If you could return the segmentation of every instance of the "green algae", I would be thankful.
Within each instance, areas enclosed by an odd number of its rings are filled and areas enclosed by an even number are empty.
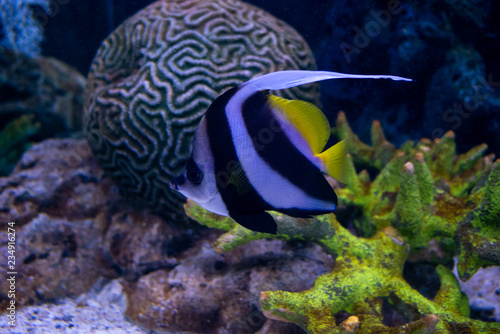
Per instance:
[[[264,314],[270,318],[297,323],[309,333],[343,333],[342,325],[336,325],[335,314],[341,311],[356,315],[362,325],[356,333],[394,333],[407,332],[416,333],[422,330],[434,330],[438,333],[453,333],[455,328],[467,329],[471,333],[500,332],[500,324],[485,323],[469,319],[468,299],[461,291],[457,280],[447,267],[437,266],[437,272],[441,280],[441,287],[433,301],[428,300],[411,287],[402,277],[403,266],[408,254],[408,245],[399,243],[392,235],[395,231],[385,229],[376,233],[373,237],[367,239],[354,237],[337,222],[333,215],[331,221],[337,233],[326,242],[329,246],[325,248],[327,251],[336,249],[337,253],[335,268],[331,273],[319,277],[311,290],[295,293],[282,291],[262,292],[260,298]],[[414,330],[408,332],[404,326],[394,328],[386,326],[382,323],[381,298],[388,298],[390,302],[418,309],[419,320],[426,319],[421,324],[413,323]]]
[[[0,176],[8,175],[12,170],[22,155],[31,145],[30,138],[40,131],[40,124],[35,120],[35,116],[31,114],[26,114],[15,119],[6,124],[4,128],[0,132]]]
[[[481,267],[500,265],[500,160],[494,161],[493,156],[483,156],[487,146],[481,145],[461,155],[455,153],[454,133],[449,132],[437,141],[422,139],[419,143],[408,142],[398,149],[386,141],[379,123],[375,121],[372,130],[372,147],[361,142],[350,129],[342,112],[333,131],[341,138],[349,138],[350,154],[347,186],[336,188],[339,200],[339,209],[356,207],[359,213],[354,219],[358,237],[345,229],[334,214],[307,219],[298,219],[272,212],[278,226],[278,233],[274,235],[253,232],[235,223],[231,219],[209,213],[190,201],[185,207],[189,216],[205,225],[227,231],[214,243],[217,251],[229,251],[245,243],[263,238],[308,240],[317,243],[336,260],[333,271],[317,278],[312,288],[304,292],[264,291],[260,296],[262,310],[268,318],[296,323],[310,333],[500,333],[500,323],[488,323],[469,319],[469,303],[452,272],[435,258],[436,271],[442,284],[433,300],[427,299],[409,285],[402,276],[403,267],[409,255],[425,250],[432,243],[442,244],[449,258],[458,254],[457,269],[461,280],[466,281]],[[382,303],[390,304],[408,321],[404,326],[392,327],[383,324]],[[356,166],[380,170],[372,181],[366,170],[356,171]],[[336,316],[342,311],[352,316],[339,323]]]
[[[466,220],[462,222],[457,231],[457,237],[460,247],[458,267],[459,274],[462,280],[469,280],[479,268],[494,265],[500,265],[500,160],[497,160],[492,166],[487,180],[484,187],[477,191],[482,195],[478,208],[467,218],[472,217],[471,221]]]
[[[483,156],[487,146],[480,145],[461,155],[457,155],[453,131],[449,131],[441,138],[434,141],[423,139],[418,143],[407,142],[399,149],[390,150],[394,153],[388,161],[378,153],[382,150],[376,147],[386,139],[372,139],[373,147],[363,144],[351,151],[353,165],[367,165],[366,159],[360,159],[359,154],[368,152],[374,158],[370,160],[368,167],[379,169],[379,173],[371,183],[362,172],[350,171],[351,180],[345,187],[337,190],[340,205],[358,207],[362,213],[355,221],[359,234],[368,236],[387,226],[396,227],[410,246],[412,251],[427,247],[431,240],[436,239],[440,242],[447,243],[451,240],[461,240],[469,245],[459,258],[459,274],[462,280],[467,280],[481,267],[500,264],[497,251],[498,231],[500,231],[500,187],[497,177],[499,161],[493,162],[493,156]],[[352,144],[359,141],[350,129],[345,116],[341,113],[338,118],[334,131],[341,139],[349,137]],[[374,122],[371,133],[380,131],[378,122]],[[471,217],[475,217],[470,224],[460,228]],[[482,244],[481,251],[475,246]],[[469,265],[464,265],[464,261],[469,261]],[[384,138],[382,133],[377,138]],[[485,247],[488,241],[491,246]],[[385,161],[381,169],[381,161]],[[366,228],[374,224],[374,228]]]

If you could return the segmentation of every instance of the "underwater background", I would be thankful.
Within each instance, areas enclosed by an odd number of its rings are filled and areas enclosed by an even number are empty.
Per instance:
[[[289,24],[302,35],[313,51],[318,69],[349,73],[371,74],[384,73],[410,77],[415,81],[414,85],[401,87],[385,82],[327,82],[322,85],[324,113],[334,115],[340,110],[348,111],[355,132],[368,139],[367,133],[373,118],[381,121],[389,140],[399,146],[408,139],[416,140],[424,136],[432,139],[441,137],[448,130],[456,131],[459,153],[479,144],[488,142],[490,151],[498,153],[500,149],[498,87],[498,61],[500,54],[498,40],[500,5],[493,1],[360,1],[318,1],[293,1],[285,3],[277,1],[248,1]],[[41,46],[43,54],[65,61],[86,75],[97,48],[105,37],[127,18],[153,1],[104,1],[84,6],[78,1],[65,1],[69,3],[59,5],[58,14],[49,18],[45,27],[46,37]]]
[[[312,333],[431,332],[442,333],[500,333],[500,99],[500,3],[486,0],[385,1],[271,1],[203,0],[167,1],[0,0],[0,239],[2,277],[7,277],[7,264],[13,251],[9,227],[15,230],[15,328],[10,323],[12,282],[0,282],[1,328],[13,333],[73,332]],[[167,181],[180,172],[190,152],[190,139],[203,112],[218,94],[261,73],[286,69],[312,69],[361,74],[391,74],[413,79],[411,85],[382,80],[336,80],[283,94],[317,103],[329,119],[333,134],[340,139],[353,137],[351,181],[347,186],[335,185],[340,202],[334,216],[316,218],[307,223],[279,216],[286,232],[275,237],[252,232],[204,212],[190,202],[185,208],[183,198],[170,192]],[[192,36],[206,36],[199,44],[192,42]],[[209,64],[205,62],[211,49],[216,55]]]

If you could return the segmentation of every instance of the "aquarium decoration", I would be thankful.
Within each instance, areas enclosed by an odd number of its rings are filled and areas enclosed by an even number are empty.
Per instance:
[[[419,252],[428,247],[431,242],[439,244],[449,256],[459,255],[458,270],[461,280],[466,281],[481,267],[500,265],[499,247],[500,239],[500,160],[494,161],[494,155],[483,156],[486,146],[482,145],[460,155],[456,155],[454,137],[451,131],[435,141],[423,139],[417,143],[409,142],[397,149],[385,139],[379,121],[372,122],[372,146],[362,143],[351,130],[343,113],[339,113],[334,133],[340,138],[350,138],[350,179],[345,187],[336,186],[340,206],[356,208],[359,214],[353,216],[354,234],[341,224],[337,218],[341,213],[319,216],[313,219],[297,219],[274,213],[278,226],[278,235],[253,232],[233,222],[230,218],[213,215],[190,201],[185,206],[188,215],[204,225],[227,231],[215,243],[216,250],[223,252],[253,240],[272,238],[287,240],[308,240],[316,243],[335,259],[335,266],[332,272],[317,278],[312,289],[303,292],[263,291],[260,295],[261,308],[268,318],[296,323],[310,333],[455,333],[459,332],[480,333],[500,333],[500,324],[469,319],[469,304],[450,268],[436,262],[436,270],[442,285],[432,301],[426,298],[408,284],[403,277],[403,267],[408,256]],[[384,302],[390,305],[408,322],[398,327],[392,327],[384,324],[382,309]],[[372,181],[366,169],[376,170],[377,174]],[[367,168],[358,172],[357,167]]]

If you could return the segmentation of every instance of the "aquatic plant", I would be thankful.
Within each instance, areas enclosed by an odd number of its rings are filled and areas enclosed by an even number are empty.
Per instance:
[[[0,12],[1,34],[0,45],[4,46],[9,49],[18,52],[24,53],[32,57],[40,55],[40,45],[43,38],[43,28],[33,15],[32,6],[40,6],[48,13],[50,14],[49,1],[45,0],[0,0]]]
[[[408,256],[428,247],[431,240],[443,246],[449,256],[459,255],[458,271],[461,279],[465,281],[473,275],[478,268],[490,265],[500,265],[500,160],[493,162],[493,155],[483,156],[487,145],[482,145],[456,156],[454,136],[450,131],[437,140],[422,139],[418,143],[408,142],[398,149],[386,140],[379,123],[375,121],[372,127],[372,146],[364,144],[352,132],[343,113],[339,113],[334,133],[340,138],[349,138],[350,158],[349,183],[344,187],[336,186],[339,202],[338,212],[308,220],[273,214],[279,226],[277,236],[253,232],[242,227],[225,217],[216,217],[191,202],[186,203],[186,213],[202,224],[227,231],[214,243],[217,251],[227,251],[252,240],[267,238],[310,240],[320,245],[329,254],[336,258],[335,268],[331,273],[318,277],[310,290],[294,293],[283,291],[263,291],[260,296],[262,310],[267,317],[295,323],[311,333],[421,333],[425,332],[450,333],[462,332],[477,333],[500,333],[500,323],[488,323],[469,319],[468,298],[461,292],[457,279],[446,266],[438,264],[436,270],[442,285],[432,301],[427,299],[409,285],[402,276],[403,268]],[[384,324],[382,307],[385,302],[390,305],[409,322],[397,328]],[[358,237],[342,226],[337,217],[350,208],[356,208],[357,215],[352,215]],[[367,169],[378,171],[377,177],[371,180]],[[341,312],[347,312],[347,320],[338,319]],[[358,172],[355,167],[367,168]]]
[[[237,0],[168,0],[160,0],[148,6],[127,20],[104,40],[94,59],[89,73],[86,97],[86,134],[94,154],[107,174],[114,179],[124,197],[136,205],[149,207],[170,221],[180,221],[184,197],[170,190],[170,181],[181,172],[191,153],[191,140],[200,119],[212,101],[224,91],[260,74],[287,69],[315,69],[314,58],[306,42],[294,29],[261,9]],[[285,97],[317,102],[317,86],[306,86],[283,92]]]

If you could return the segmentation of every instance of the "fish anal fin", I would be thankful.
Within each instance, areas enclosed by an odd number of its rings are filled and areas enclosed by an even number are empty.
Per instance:
[[[251,230],[258,232],[265,233],[276,234],[277,229],[277,225],[273,218],[268,212],[262,211],[262,212],[250,214],[231,214],[231,218],[232,218],[239,224]]]
[[[324,167],[323,171],[337,180],[343,183],[347,183],[348,177],[348,171],[349,169],[347,155],[348,151],[347,149],[346,140],[343,140],[321,153],[316,155],[316,156],[320,158],[323,163]]]
[[[273,95],[269,95],[269,101],[272,108],[277,111],[302,135],[309,145],[313,153],[316,154],[320,153],[324,148],[330,136],[331,130],[328,120],[321,110],[317,107],[309,102],[297,100],[290,100],[279,97]]]

